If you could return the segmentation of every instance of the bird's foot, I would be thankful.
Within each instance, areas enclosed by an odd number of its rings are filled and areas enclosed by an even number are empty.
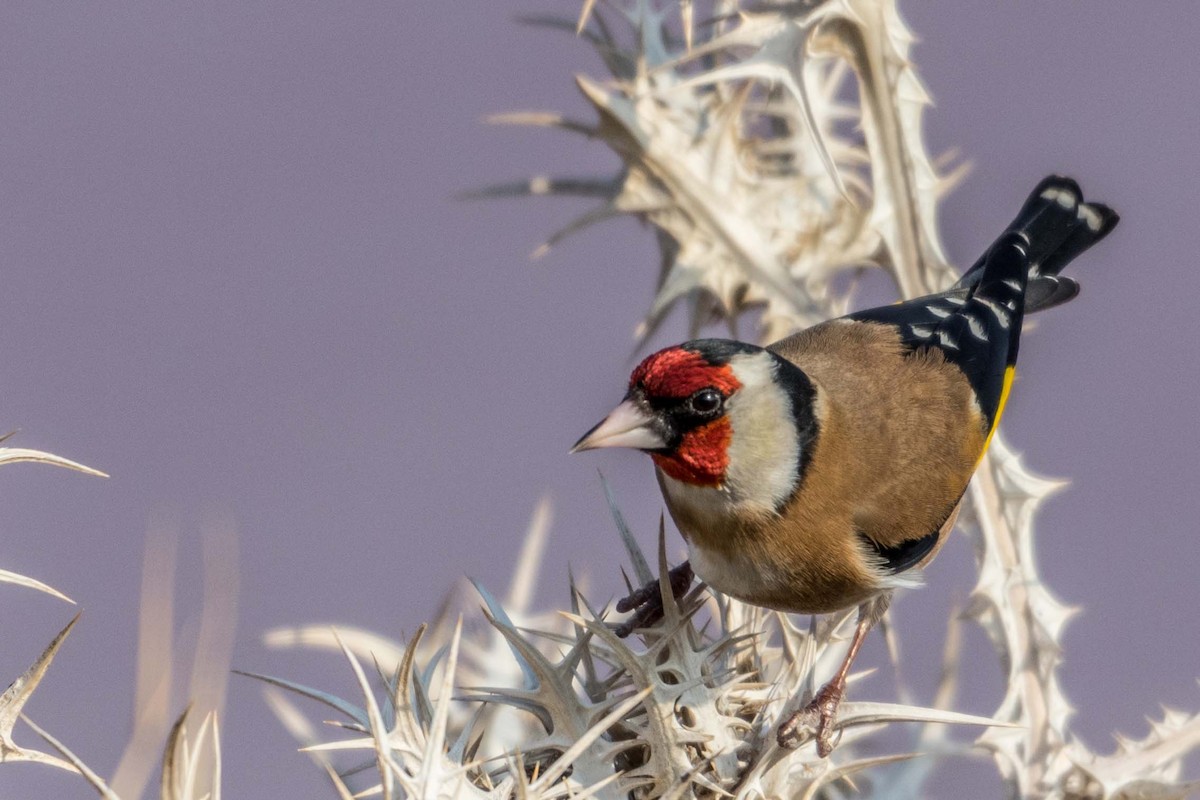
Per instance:
[[[777,740],[780,748],[793,749],[811,738],[815,739],[818,755],[822,758],[827,758],[836,745],[840,735],[835,738],[834,724],[844,693],[845,685],[835,680],[828,683],[820,689],[810,703],[795,712],[780,725],[777,732]]]
[[[619,613],[634,612],[630,618],[612,626],[614,633],[620,638],[626,638],[637,629],[652,625],[661,619],[664,614],[662,594],[658,580],[653,580],[617,602],[616,609]],[[671,594],[677,600],[685,594],[693,581],[694,575],[690,563],[686,561],[667,572]]]

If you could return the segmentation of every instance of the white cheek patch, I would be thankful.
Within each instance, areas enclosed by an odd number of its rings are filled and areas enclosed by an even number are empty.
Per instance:
[[[725,485],[732,499],[742,510],[772,514],[794,491],[798,473],[800,450],[791,400],[776,380],[774,359],[766,352],[735,356],[729,363],[742,386],[727,403],[727,414],[733,429]]]
[[[723,482],[717,487],[696,486],[673,478],[659,470],[664,491],[673,506],[683,508],[717,528],[723,524],[722,520],[734,517],[772,515],[794,492],[798,475],[800,450],[791,401],[775,378],[775,364],[772,356],[765,352],[734,356],[729,363],[742,387],[728,400],[726,414],[733,430],[728,449],[728,463]]]

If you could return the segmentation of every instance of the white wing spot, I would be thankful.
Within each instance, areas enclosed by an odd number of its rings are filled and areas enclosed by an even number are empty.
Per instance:
[[[1079,209],[1079,216],[1083,218],[1089,229],[1093,231],[1099,231],[1102,226],[1103,222],[1102,216],[1094,209],[1086,205],[1082,205]]]
[[[988,341],[986,330],[983,325],[975,315],[970,313],[965,313],[964,316],[968,322],[970,328],[971,334],[981,341]]]
[[[958,350],[959,346],[957,341],[948,330],[940,329],[938,332],[938,338],[942,347],[948,349]]]
[[[934,326],[921,324],[912,324],[908,326],[911,333],[918,338],[927,339],[931,336],[934,330]]]
[[[1053,188],[1049,188],[1041,194],[1041,198],[1055,202],[1064,208],[1070,208],[1076,203],[1073,193],[1063,189]]]
[[[926,307],[930,313],[940,318],[946,318],[950,316],[952,312],[949,310],[939,306],[931,305]]]
[[[1010,288],[1014,291],[1020,292],[1021,288],[1020,282],[1018,280],[1009,278],[1011,279],[1005,279],[1002,283]]]
[[[975,297],[976,301],[993,313],[1002,328],[1008,328],[1010,321],[1008,311],[989,299],[981,297]]]

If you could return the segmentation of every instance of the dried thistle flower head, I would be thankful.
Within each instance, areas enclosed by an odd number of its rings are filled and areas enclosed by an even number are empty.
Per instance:
[[[499,115],[494,121],[557,127],[603,140],[623,159],[620,174],[591,181],[546,179],[495,187],[484,194],[587,194],[601,197],[604,204],[552,236],[539,253],[566,234],[618,213],[633,214],[655,226],[661,257],[658,291],[639,333],[648,335],[680,300],[687,300],[693,329],[717,317],[733,325],[746,310],[762,309],[763,338],[770,340],[847,310],[850,289],[834,287],[833,278],[844,271],[874,266],[891,270],[907,295],[920,285],[942,285],[952,278],[932,227],[932,207],[961,174],[939,178],[921,149],[907,146],[919,138],[920,116],[928,100],[908,61],[909,36],[891,3],[846,1],[741,7],[731,2],[716,2],[697,28],[692,4],[638,2],[585,8],[583,31],[613,72],[607,81],[577,78],[580,89],[599,116],[592,125],[545,113]],[[564,21],[539,17],[535,23],[564,26]]]
[[[351,737],[316,745],[311,728],[294,722],[298,710],[277,695],[271,702],[329,774],[345,785],[348,766],[375,761],[381,780],[362,789],[386,793],[398,788],[405,796],[468,797],[790,797],[828,785],[873,766],[906,760],[914,754],[868,755],[857,745],[889,721],[992,726],[993,720],[949,711],[886,703],[846,702],[839,721],[843,742],[832,758],[819,758],[811,741],[797,750],[779,749],[772,731],[796,694],[811,689],[834,667],[846,636],[848,616],[815,622],[799,630],[785,615],[732,601],[699,587],[678,603],[667,593],[664,620],[641,632],[639,642],[619,639],[573,583],[571,612],[535,616],[526,608],[508,609],[481,586],[485,618],[504,646],[501,652],[485,629],[463,631],[461,615],[451,627],[443,620],[432,637],[423,629],[405,645],[387,648],[400,656],[398,663],[382,663],[376,642],[346,639],[334,631],[310,630],[273,637],[343,651],[358,677],[366,702],[362,709],[320,691],[273,678],[265,680],[336,709]],[[653,575],[615,504],[612,509],[639,581]],[[341,750],[353,750],[358,756],[339,770],[330,759]],[[368,656],[378,664],[379,681],[368,680],[361,664]],[[659,575],[666,574],[664,529],[659,525]],[[486,742],[503,725],[507,750]]]

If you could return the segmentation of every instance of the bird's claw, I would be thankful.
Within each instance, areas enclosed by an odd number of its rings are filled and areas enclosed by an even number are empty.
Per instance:
[[[796,711],[779,726],[777,733],[777,740],[780,747],[786,749],[794,749],[810,739],[815,739],[817,752],[821,758],[827,758],[836,746],[841,734],[834,729],[838,709],[844,694],[844,686],[838,685],[836,681],[832,681],[823,687],[806,706]]]
[[[662,619],[664,612],[662,594],[658,580],[653,580],[639,588],[617,602],[616,609],[619,613],[634,612],[629,619],[611,626],[614,633],[620,638],[626,638],[639,628],[647,627]],[[693,581],[694,576],[690,563],[686,561],[667,572],[672,596],[677,600],[685,594]]]

